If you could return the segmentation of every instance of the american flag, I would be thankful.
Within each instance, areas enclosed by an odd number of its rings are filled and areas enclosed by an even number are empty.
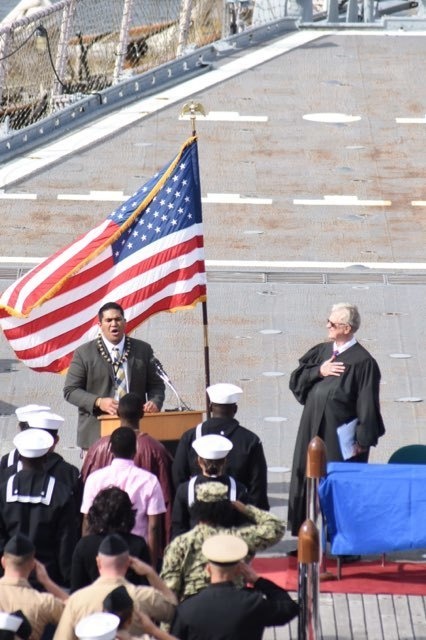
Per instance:
[[[30,368],[42,372],[63,372],[69,365],[75,348],[87,340],[94,339],[98,333],[97,314],[99,307],[107,301],[116,301],[126,310],[127,330],[131,331],[150,316],[161,311],[172,311],[191,306],[205,300],[206,290],[200,186],[196,137],[191,137],[183,145],[175,159],[154,176],[121,206],[113,211],[103,222],[68,246],[60,250],[11,285],[0,298],[0,324],[17,357]]]

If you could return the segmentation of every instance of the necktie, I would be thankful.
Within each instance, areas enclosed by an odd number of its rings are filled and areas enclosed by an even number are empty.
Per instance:
[[[334,350],[333,353],[333,357],[337,357],[339,355],[339,351],[338,350]]]
[[[119,350],[116,346],[112,349],[114,356],[113,365],[115,377],[116,389],[116,399],[120,399],[127,393],[127,389],[125,373],[123,363],[121,362]]]

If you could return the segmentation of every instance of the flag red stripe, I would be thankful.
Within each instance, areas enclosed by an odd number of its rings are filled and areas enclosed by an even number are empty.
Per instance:
[[[91,238],[90,235],[93,231],[82,235],[74,242],[70,244],[67,248],[58,250],[54,255],[48,258],[34,268],[20,280],[16,284],[15,288],[9,295],[7,302],[10,307],[14,307],[18,300],[20,294],[24,287],[31,283],[33,279],[44,271],[47,273],[45,280],[41,283],[36,283],[34,288],[19,306],[25,314],[25,309],[37,303],[40,298],[57,285],[57,283],[83,261],[86,260],[120,228],[114,221],[109,221],[109,224],[102,228],[98,236]],[[56,270],[51,273],[48,267],[54,260],[65,252],[74,245],[78,245],[79,241],[87,236],[90,247],[90,251],[88,254],[87,243],[79,246],[79,250],[64,262],[60,264]]]
[[[93,303],[94,297],[101,299],[105,296],[111,286],[115,287],[130,280],[136,276],[177,257],[185,255],[194,249],[200,247],[200,235],[180,244],[170,248],[131,267],[123,272],[115,276],[103,286],[89,293],[82,298],[76,299],[71,303],[47,313],[32,321],[26,322],[12,329],[6,329],[4,333],[9,341],[15,340],[38,332],[77,313],[87,307],[88,302]],[[100,275],[114,269],[112,258],[108,259],[72,277],[61,290],[61,294],[66,293],[79,286],[87,284],[91,282]],[[92,320],[79,327],[81,336],[93,324]],[[204,266],[199,271],[204,272]],[[141,298],[148,297],[146,293]],[[62,334],[63,339],[68,334]],[[77,333],[75,339],[79,337]]]
[[[73,342],[86,332],[94,323],[92,319],[82,325],[75,327],[64,333],[51,338],[46,342],[24,350],[16,350],[15,352],[19,359],[24,361],[36,358],[54,351],[65,344]],[[149,297],[159,292],[168,285],[174,282],[188,280],[196,274],[203,272],[203,262],[196,262],[188,268],[169,273],[163,278],[144,289],[150,294],[144,297]],[[135,297],[140,303],[140,291],[138,290],[117,301],[124,308],[128,308],[135,303]],[[96,296],[101,299],[105,293],[105,289],[110,285],[106,285],[102,289],[96,292]],[[135,326],[133,318],[129,323]],[[24,335],[28,335],[28,331],[24,331]],[[94,295],[93,293],[86,298],[90,298]],[[148,312],[148,311],[143,314],[145,318]],[[186,296],[186,293],[177,295]],[[9,335],[5,336],[11,341]],[[157,303],[152,306],[156,307]]]
[[[159,301],[154,305],[128,323],[130,332],[149,317],[159,312],[181,307],[190,306],[201,300],[205,299],[206,289],[205,285],[198,285],[190,291],[185,293],[167,297]],[[71,362],[72,353],[64,356],[54,361],[46,367],[32,367],[32,370],[39,372],[62,372],[66,370]]]

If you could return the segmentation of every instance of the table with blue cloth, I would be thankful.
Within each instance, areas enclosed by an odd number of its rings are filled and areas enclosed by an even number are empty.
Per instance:
[[[331,544],[331,551],[333,555],[353,554],[368,555],[394,551],[426,548],[426,465],[345,463],[329,463],[327,467],[327,475],[320,483],[319,492],[321,507],[327,523],[327,536]]]

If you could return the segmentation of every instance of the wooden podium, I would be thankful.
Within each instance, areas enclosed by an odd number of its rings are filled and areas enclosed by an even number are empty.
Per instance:
[[[140,430],[163,442],[179,440],[183,433],[204,420],[202,411],[167,411],[156,413],[146,413],[140,423]],[[120,420],[118,416],[113,416],[105,414],[99,417],[101,424],[101,436],[110,435],[116,428],[120,426]]]

